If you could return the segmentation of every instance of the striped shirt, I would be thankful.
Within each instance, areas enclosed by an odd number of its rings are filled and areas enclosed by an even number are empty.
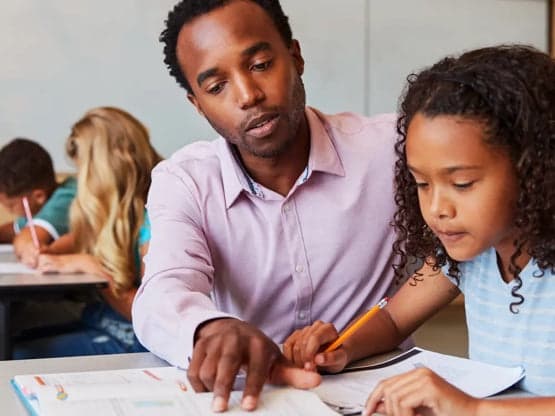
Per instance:
[[[544,271],[543,277],[537,263],[533,258],[520,273],[523,284],[518,292],[524,297],[524,303],[518,306],[518,313],[512,313],[509,308],[510,304],[518,299],[510,294],[515,282],[504,282],[498,268],[495,249],[491,248],[471,261],[459,264],[461,275],[460,288],[464,295],[469,338],[469,355],[471,359],[503,366],[522,366],[525,370],[525,377],[519,385],[522,389],[538,395],[555,395],[555,273],[549,270]]]

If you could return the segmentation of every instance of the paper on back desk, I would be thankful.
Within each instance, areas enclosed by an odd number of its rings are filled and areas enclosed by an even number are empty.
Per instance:
[[[0,253],[12,253],[14,252],[13,245],[11,244],[0,244]]]
[[[352,408],[361,408],[365,403],[369,395],[381,380],[410,371],[418,367],[428,367],[452,384],[468,394],[477,397],[487,397],[498,393],[510,387],[524,377],[524,371],[522,367],[501,367],[415,348],[405,354],[383,363],[369,366],[364,369],[357,369],[340,374],[325,376],[321,385],[313,389],[324,402],[334,406]]]
[[[21,263],[15,262],[0,262],[0,274],[38,274],[38,271],[27,266]]]

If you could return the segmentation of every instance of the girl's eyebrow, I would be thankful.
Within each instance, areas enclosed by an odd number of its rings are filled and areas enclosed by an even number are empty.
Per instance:
[[[443,173],[451,174],[462,170],[478,170],[482,168],[481,166],[475,165],[454,165],[456,166],[451,166],[439,169]],[[418,169],[410,165],[407,165],[408,169],[413,173],[422,174]]]

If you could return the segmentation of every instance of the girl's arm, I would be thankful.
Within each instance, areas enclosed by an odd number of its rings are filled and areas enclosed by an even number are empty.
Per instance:
[[[338,372],[350,362],[365,357],[394,349],[423,323],[443,307],[452,301],[460,292],[457,287],[438,271],[433,271],[430,266],[424,265],[422,269],[404,284],[394,297],[390,300],[389,304],[371,319],[339,348],[335,351],[326,353],[320,352],[324,346],[335,340],[339,332],[330,324],[316,322],[311,326],[294,332],[284,343],[284,355],[298,366],[303,366],[308,369],[312,369],[314,365],[331,372]]]
[[[466,394],[451,385],[427,368],[420,368],[404,374],[381,381],[376,388],[370,395],[363,415],[369,415],[375,412],[386,414],[432,414],[436,416],[545,416],[552,415],[555,408],[555,397],[496,399],[477,399]]]
[[[103,297],[108,304],[128,320],[132,321],[131,310],[132,304],[138,288],[134,287],[134,286],[124,293],[120,294],[120,296],[116,297],[110,287],[102,290]],[[144,276],[144,264],[143,259],[148,250],[148,242],[139,247],[140,261],[140,276]]]
[[[79,273],[89,273],[104,277],[108,280],[108,287],[101,290],[101,294],[106,302],[115,310],[131,322],[131,308],[133,300],[137,291],[137,287],[133,287],[117,296],[113,292],[113,282],[112,278],[105,270],[98,259],[92,255],[84,254],[51,255],[46,254],[39,255],[38,270],[42,272]],[[140,247],[141,269],[141,277],[144,272],[144,264],[142,260],[148,248],[148,244],[145,244]]]

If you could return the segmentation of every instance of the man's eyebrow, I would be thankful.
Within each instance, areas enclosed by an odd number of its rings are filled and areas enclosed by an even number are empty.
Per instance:
[[[200,73],[197,77],[197,83],[200,88],[202,84],[202,83],[207,79],[213,76],[218,72],[218,68],[214,67],[204,71]]]
[[[243,51],[242,50],[241,55],[246,56],[251,56],[261,51],[271,50],[271,46],[269,42],[261,41],[249,47]]]

